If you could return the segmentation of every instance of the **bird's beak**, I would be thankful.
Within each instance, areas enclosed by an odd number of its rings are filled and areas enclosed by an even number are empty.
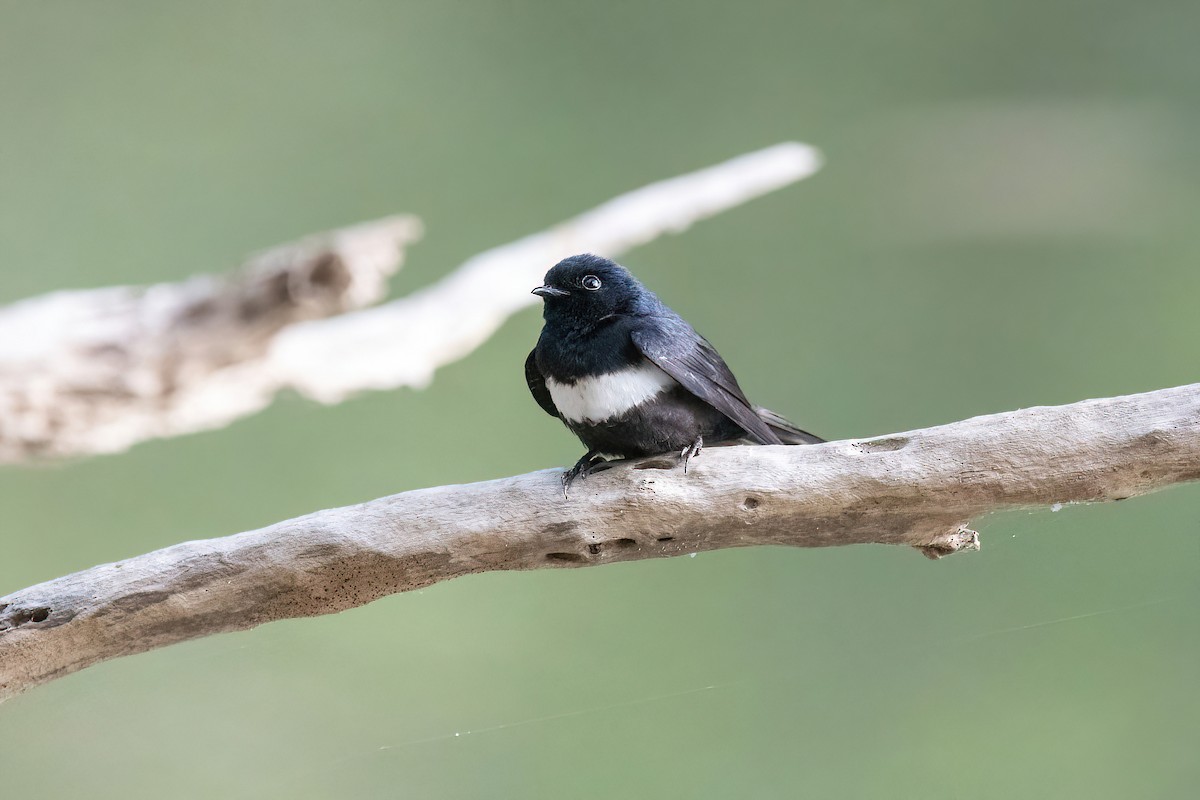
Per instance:
[[[544,285],[533,289],[531,293],[544,298],[569,296],[569,292],[552,286]]]

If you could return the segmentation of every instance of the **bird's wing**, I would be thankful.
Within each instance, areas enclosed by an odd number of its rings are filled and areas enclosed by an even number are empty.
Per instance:
[[[742,391],[731,371],[713,346],[681,320],[657,317],[654,325],[643,325],[631,332],[631,340],[643,355],[682,385],[687,390],[725,415],[744,430],[748,436],[761,444],[782,444],[781,440],[759,416]]]
[[[548,414],[557,418],[560,416],[547,386],[543,375],[536,362],[536,349],[531,351],[525,363],[525,374],[528,387],[533,397],[542,409]]]

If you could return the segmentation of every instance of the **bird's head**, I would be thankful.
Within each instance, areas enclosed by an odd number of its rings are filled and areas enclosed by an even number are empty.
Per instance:
[[[544,285],[534,288],[531,292],[544,298],[544,313],[546,317],[564,315],[581,322],[593,322],[609,316],[633,312],[642,294],[648,294],[638,281],[623,267],[608,259],[590,254],[581,254],[564,259],[548,271],[544,279]]]

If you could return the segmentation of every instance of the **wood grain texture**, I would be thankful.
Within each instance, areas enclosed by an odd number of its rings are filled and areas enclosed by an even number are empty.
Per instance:
[[[814,547],[869,543],[909,545],[934,558],[978,546],[978,536],[965,525],[982,513],[1010,508],[1119,500],[1200,478],[1200,383],[1136,395],[1022,410],[881,437],[798,447],[732,447],[707,449],[684,476],[672,456],[614,466],[579,483],[564,501],[556,469],[486,482],[413,491],[315,514],[224,538],[189,542],[56,579],[0,598],[0,699],[110,658],[275,620],[340,612],[390,594],[477,572],[585,566],[763,544]]]

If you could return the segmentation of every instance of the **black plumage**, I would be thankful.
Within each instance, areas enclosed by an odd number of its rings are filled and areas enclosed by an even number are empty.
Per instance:
[[[546,274],[544,285],[532,290],[544,298],[544,328],[525,365],[526,381],[535,400],[550,415],[560,418],[589,450],[563,478],[564,490],[576,476],[585,476],[607,460],[676,452],[685,465],[706,444],[739,443],[774,444],[809,444],[824,441],[800,429],[773,412],[752,404],[715,348],[620,265],[599,256],[584,254],[562,260]]]

